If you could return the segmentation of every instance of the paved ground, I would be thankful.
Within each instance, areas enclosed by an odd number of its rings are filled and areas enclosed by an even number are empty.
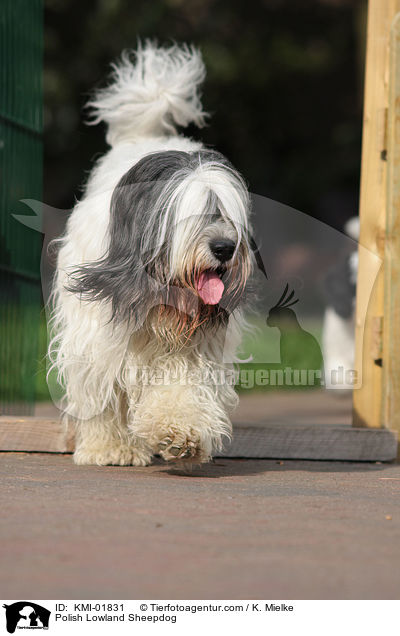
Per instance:
[[[246,598],[287,599],[351,599],[400,598],[400,465],[256,460],[218,460],[187,477],[161,463],[148,468],[74,467],[70,456],[14,453],[1,453],[0,457],[1,507],[0,545],[2,564],[0,571],[0,598],[101,599],[141,598],[204,599]]]
[[[233,415],[233,422],[270,422],[290,424],[294,422],[298,424],[351,425],[352,415],[352,396],[350,392],[341,392],[333,390],[317,390],[300,392],[279,391],[269,393],[255,392],[241,392],[239,405]]]
[[[298,423],[339,424],[351,426],[352,408],[352,396],[350,392],[342,392],[331,390],[317,390],[301,392],[279,391],[267,393],[243,391],[240,395],[239,406],[233,415],[233,422],[259,422],[263,421],[289,423],[294,421]],[[59,410],[50,402],[36,403],[34,415],[38,417],[59,417]]]

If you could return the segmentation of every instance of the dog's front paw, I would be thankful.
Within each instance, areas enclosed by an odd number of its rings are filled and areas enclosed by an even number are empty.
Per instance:
[[[211,453],[206,450],[202,445],[198,436],[194,433],[187,435],[174,431],[170,431],[166,436],[159,441],[157,450],[160,456],[166,461],[176,461],[183,460],[194,463],[203,463],[209,461],[211,457]]]
[[[74,463],[80,465],[114,465],[125,466],[129,465],[138,466],[145,466],[151,463],[151,454],[144,450],[133,447],[128,444],[108,444],[104,446],[92,447],[83,446],[76,449],[74,455]]]

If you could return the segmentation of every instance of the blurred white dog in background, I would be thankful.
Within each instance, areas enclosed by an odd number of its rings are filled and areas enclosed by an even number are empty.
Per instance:
[[[325,282],[325,293],[328,304],[324,315],[322,339],[325,374],[325,383],[328,388],[345,389],[351,390],[352,387],[345,383],[345,372],[354,370],[355,338],[355,310],[356,288],[358,265],[358,252],[356,243],[354,249],[338,261],[337,265],[328,275]],[[359,240],[359,217],[352,217],[346,224],[344,229],[347,235],[355,241]],[[336,382],[332,383],[332,377],[336,377]],[[337,373],[342,369],[343,373]],[[337,381],[341,378],[342,382]]]

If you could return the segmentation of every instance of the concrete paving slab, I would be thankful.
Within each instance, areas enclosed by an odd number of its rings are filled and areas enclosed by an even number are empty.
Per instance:
[[[70,455],[44,454],[0,453],[1,548],[0,595],[3,599],[29,598],[46,599],[243,599],[394,599],[400,596],[400,464],[386,464],[259,460],[218,460],[187,475],[163,463],[144,468],[74,466]]]

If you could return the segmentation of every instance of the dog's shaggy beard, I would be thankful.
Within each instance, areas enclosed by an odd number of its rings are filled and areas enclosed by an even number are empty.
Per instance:
[[[243,180],[222,155],[213,151],[202,150],[189,153],[178,151],[158,152],[145,156],[123,176],[114,191],[111,202],[108,249],[104,257],[100,260],[82,265],[71,272],[68,290],[77,294],[84,300],[111,303],[113,321],[127,321],[136,330],[145,323],[157,337],[173,346],[180,346],[189,340],[197,330],[216,327],[227,323],[229,316],[243,299],[245,288],[252,266],[248,221],[248,194]],[[224,285],[224,293],[219,303],[205,304],[199,295],[198,281],[201,274],[208,271],[216,271]],[[209,246],[210,239],[219,237],[228,238],[235,242],[235,251],[227,267],[214,257]]]

